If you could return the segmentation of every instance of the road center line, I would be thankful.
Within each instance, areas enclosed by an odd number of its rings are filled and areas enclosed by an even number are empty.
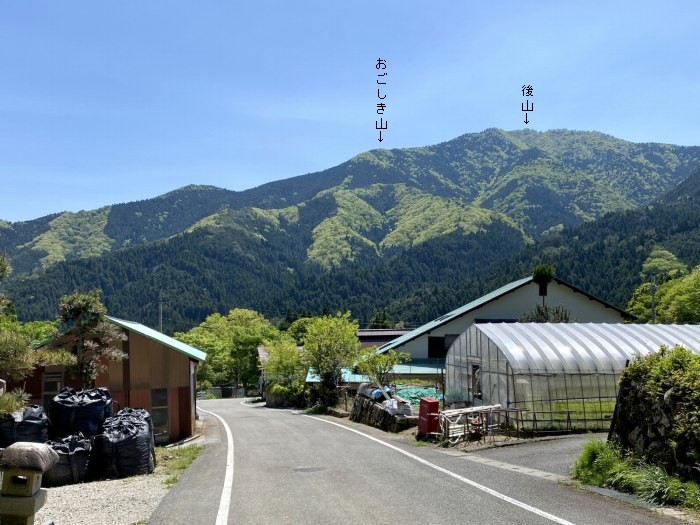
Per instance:
[[[305,416],[328,424],[333,425],[357,434],[398,452],[418,462],[442,473],[452,477],[464,483],[495,497],[561,525],[574,525],[573,523],[503,494],[432,463],[391,444],[347,426],[314,416]]]
[[[200,411],[211,415],[217,418],[223,426],[226,432],[227,438],[227,445],[226,468],[224,482],[222,489],[218,513],[217,514],[216,525],[227,525],[232,493],[234,466],[234,448],[232,434],[230,429],[226,422],[218,415],[214,413],[198,407]]]

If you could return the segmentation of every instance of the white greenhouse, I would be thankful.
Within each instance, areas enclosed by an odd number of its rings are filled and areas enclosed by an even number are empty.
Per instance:
[[[448,351],[446,362],[445,406],[483,406],[500,404],[507,418],[505,424],[514,427],[514,416],[518,427],[536,431],[585,430],[608,429],[614,410],[619,376],[629,359],[658,351],[663,344],[669,347],[680,345],[700,354],[700,326],[574,323],[485,323],[473,325],[453,342]]]

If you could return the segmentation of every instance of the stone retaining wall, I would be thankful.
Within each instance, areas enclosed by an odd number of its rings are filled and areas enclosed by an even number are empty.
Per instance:
[[[673,434],[679,431],[673,427],[682,419],[686,419],[687,401],[682,399],[671,388],[663,395],[656,398],[650,396],[646,389],[638,385],[627,385],[623,382],[620,387],[614,420],[609,437],[620,444],[622,448],[630,451],[635,456],[651,463],[662,466],[668,473],[675,473],[686,479],[700,480],[698,469],[697,452],[692,445],[694,441],[687,433],[681,441]]]
[[[350,416],[350,420],[377,428],[385,431],[394,432],[399,432],[418,424],[418,416],[392,415],[383,409],[381,405],[361,395],[356,395]]]

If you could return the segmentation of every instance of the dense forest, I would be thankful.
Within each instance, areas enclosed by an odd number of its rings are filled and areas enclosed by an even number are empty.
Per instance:
[[[363,327],[375,312],[385,307],[393,319],[410,326],[421,324],[506,283],[529,274],[537,263],[547,262],[556,266],[557,276],[622,308],[641,281],[640,269],[654,246],[662,246],[690,266],[700,264],[699,204],[700,174],[692,174],[700,165],[700,148],[626,142],[599,133],[486,130],[431,147],[367,152],[326,171],[271,183],[245,192],[233,192],[212,187],[190,186],[154,199],[72,214],[60,214],[21,223],[0,223],[0,249],[6,250],[15,273],[2,285],[23,319],[53,319],[60,296],[75,290],[101,289],[110,314],[158,327],[161,305],[165,332],[187,330],[213,312],[225,313],[232,308],[251,308],[276,321],[305,312],[350,311]]]

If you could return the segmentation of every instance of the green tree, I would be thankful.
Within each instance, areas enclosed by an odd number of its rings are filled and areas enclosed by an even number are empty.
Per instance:
[[[562,306],[551,307],[546,305],[541,305],[537,304],[534,310],[524,313],[519,320],[521,322],[550,323],[568,323],[571,319],[570,311]]]
[[[257,347],[265,340],[273,340],[279,337],[279,332],[258,312],[245,309],[233,309],[226,316],[216,313],[210,315],[198,326],[185,333],[176,333],[175,338],[207,352],[207,360],[200,367],[198,373],[198,381],[219,385],[231,383],[241,384],[246,387],[256,384],[259,376]]]
[[[10,270],[10,266],[6,251],[0,254],[0,281],[4,278],[9,274]]]
[[[646,282],[636,288],[627,304],[626,309],[627,312],[635,316],[639,322],[645,323],[651,321],[651,283]]]
[[[337,386],[341,379],[343,367],[351,367],[356,359],[360,349],[360,343],[357,337],[358,323],[350,318],[350,312],[343,314],[339,313],[334,316],[328,315],[321,317],[315,318],[308,324],[304,347],[307,364],[320,377],[319,395],[321,404],[325,406],[333,406],[338,400]]]
[[[232,327],[232,354],[236,368],[236,374],[237,382],[247,388],[256,384],[259,377],[258,358],[258,348],[264,340],[275,339],[279,337],[279,331],[263,316],[256,311],[245,309],[235,309],[230,311],[227,317]]]
[[[377,353],[375,346],[362,351],[357,363],[356,367],[360,374],[367,376],[380,388],[389,383],[389,380],[395,366],[405,362],[410,361],[410,354],[404,352],[398,353],[392,349],[384,353]]]
[[[37,364],[37,355],[33,349],[32,338],[20,331],[21,325],[17,320],[16,313],[13,304],[0,292],[0,378],[7,380],[11,379],[20,380],[28,376]],[[0,396],[0,415],[6,416],[25,407],[29,397],[22,389],[15,389]],[[10,273],[10,266],[6,253],[1,253],[0,258],[0,282]]]
[[[32,348],[31,339],[18,331],[8,330],[0,330],[0,374],[4,380],[12,379],[16,380],[20,380],[30,375],[37,363],[35,353]]]
[[[380,308],[373,313],[368,324],[368,328],[371,329],[392,328],[394,325],[393,321],[386,308]]]
[[[683,324],[700,324],[700,265],[687,275],[666,281],[657,287],[655,295],[656,322]],[[636,289],[627,306],[627,311],[637,316],[640,321],[647,322],[651,319],[651,291],[649,283],[644,283]]]
[[[542,298],[542,305],[545,306],[545,298],[547,294],[547,288],[549,283],[554,279],[555,273],[554,267],[549,264],[540,264],[533,269],[533,281],[539,285],[539,294]]]
[[[32,349],[35,343],[46,338],[46,329],[40,331],[39,326],[56,326],[50,323],[42,322],[28,323],[24,325],[18,321],[11,303],[0,293],[0,377],[6,380],[11,379],[20,380],[28,376],[39,362],[39,355]],[[6,254],[2,253],[0,257],[0,280],[10,273],[10,268]]]
[[[68,364],[69,372],[80,381],[83,389],[93,388],[96,377],[107,368],[107,361],[120,361],[128,357],[116,344],[126,338],[120,328],[108,322],[106,315],[107,311],[101,301],[101,294],[98,289],[85,293],[76,292],[62,297],[59,304],[58,329],[52,336],[47,346],[52,349],[67,349],[73,357],[72,362]]]
[[[221,385],[233,382],[235,369],[233,356],[231,350],[231,327],[226,317],[218,313],[210,315],[199,325],[186,332],[178,332],[173,335],[176,339],[207,352],[207,359],[198,366],[197,380],[201,388],[211,385]]]
[[[16,320],[16,317],[13,305],[4,294],[0,293],[0,322],[5,318]],[[6,252],[0,253],[0,282],[10,273],[11,269]]]
[[[686,276],[668,281],[660,286],[656,294],[658,318],[661,323],[696,324],[700,323],[700,265]]]
[[[678,260],[675,255],[671,252],[658,246],[654,247],[642,266],[641,276],[645,281],[650,282],[654,276],[657,284],[661,284],[669,280],[678,278],[687,275],[688,271],[688,266]]]
[[[303,346],[305,342],[306,335],[309,324],[313,321],[313,317],[304,317],[294,320],[287,330],[287,334],[288,334],[296,341],[298,345]]]
[[[283,335],[275,340],[266,340],[263,344],[268,354],[268,358],[264,365],[267,375],[268,381],[273,381],[286,387],[291,387],[298,388],[303,385],[306,374],[306,368],[304,365],[304,355],[294,339],[287,335]]]
[[[19,327],[20,332],[31,339],[33,343],[37,344],[42,343],[48,340],[58,327],[58,323],[55,321],[30,321],[25,323],[21,323]]]

